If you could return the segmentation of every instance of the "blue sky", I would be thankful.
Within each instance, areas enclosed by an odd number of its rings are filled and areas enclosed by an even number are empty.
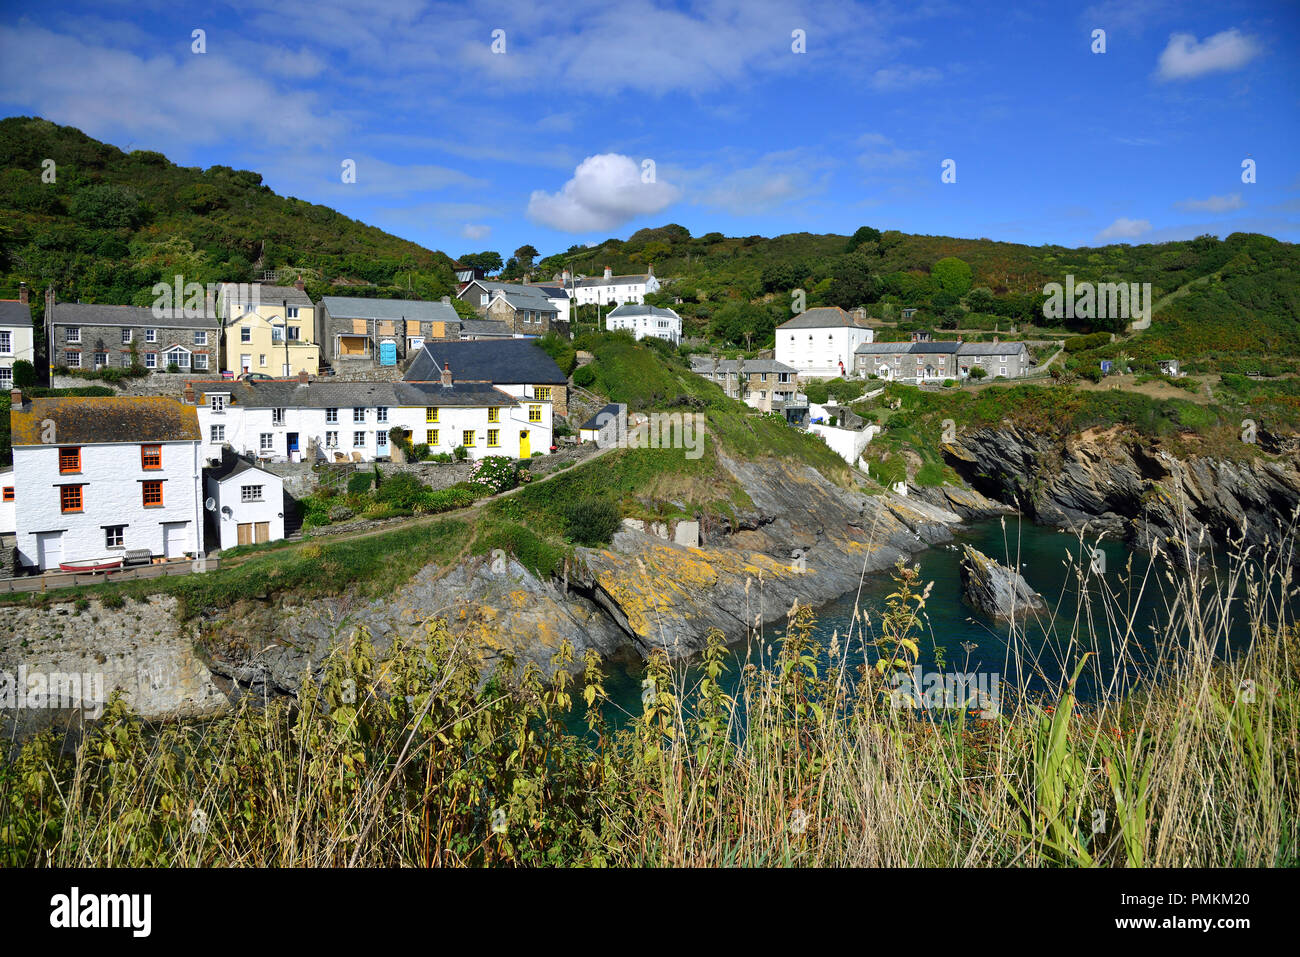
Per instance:
[[[532,244],[545,254],[667,222],[734,235],[851,231],[864,224],[913,232],[1075,246],[1257,231],[1295,242],[1300,232],[1300,3],[1137,1],[1092,3],[787,3],[751,0],[672,4],[641,0],[450,4],[400,0],[251,0],[211,3],[5,3],[0,28],[0,113],[41,115],[127,149],[158,149],[180,164],[254,169],[274,190],[328,206],[448,254]],[[1242,183],[1242,160],[1256,161],[1256,183]],[[941,183],[942,163],[956,161],[956,183]],[[343,161],[356,163],[356,183],[342,183]],[[1105,30],[1105,53],[1092,53],[1096,29]],[[794,31],[803,31],[806,52],[794,52]],[[207,52],[192,51],[200,28]]]

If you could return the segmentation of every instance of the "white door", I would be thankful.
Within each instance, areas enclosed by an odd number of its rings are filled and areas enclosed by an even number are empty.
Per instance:
[[[251,354],[241,354],[240,360],[241,372],[244,373],[250,372],[252,367],[251,360]]]
[[[182,557],[185,553],[188,540],[187,530],[189,522],[163,523],[164,541],[164,555],[167,559]]]
[[[383,456],[388,454],[388,442],[389,438],[388,433],[381,429],[376,432],[377,455]]]
[[[62,532],[37,533],[37,561],[41,570],[56,569],[62,559]]]

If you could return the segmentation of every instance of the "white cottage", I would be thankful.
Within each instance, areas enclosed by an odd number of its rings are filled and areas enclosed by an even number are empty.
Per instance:
[[[285,538],[283,481],[280,477],[243,458],[231,456],[220,466],[205,471],[210,518],[217,531],[218,545],[223,550],[242,545],[277,541]]]
[[[14,384],[13,367],[16,362],[23,360],[35,363],[34,334],[30,309],[28,288],[24,282],[20,287],[18,300],[0,300],[0,390],[9,390]]]
[[[607,330],[631,330],[637,340],[652,336],[667,340],[675,345],[679,344],[682,334],[682,319],[674,310],[641,304],[623,303],[609,312],[606,319]]]
[[[873,341],[874,331],[863,320],[857,319],[838,307],[818,307],[804,311],[777,327],[775,335],[775,360],[791,367],[804,379],[845,377],[853,373],[855,353],[859,346]]]
[[[65,565],[121,560],[130,552],[145,553],[154,558],[179,559],[203,553],[203,525],[198,420],[194,410],[174,400],[157,397],[67,397],[26,399],[15,389],[10,416],[13,446],[17,560],[21,565],[47,571]]]
[[[450,453],[462,445],[471,459],[493,456],[527,458],[535,453],[548,454],[552,443],[552,402],[518,397],[480,381],[455,381],[449,368],[438,381],[366,382],[297,379],[191,382],[187,387],[184,401],[196,407],[202,432],[204,461],[222,462],[224,447],[237,454],[273,461],[305,461],[313,453],[325,461],[368,461],[392,457],[391,430],[399,427],[414,444],[427,444],[433,453]]]

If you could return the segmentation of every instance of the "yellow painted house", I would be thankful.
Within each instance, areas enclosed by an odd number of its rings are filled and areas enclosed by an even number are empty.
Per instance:
[[[306,293],[302,281],[290,286],[226,283],[221,286],[221,312],[223,328],[223,369],[238,374],[249,372],[266,374],[274,378],[293,376],[303,372],[316,376],[320,366],[320,347],[317,341],[317,307]]]

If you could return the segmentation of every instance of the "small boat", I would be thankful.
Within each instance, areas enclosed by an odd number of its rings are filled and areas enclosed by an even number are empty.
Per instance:
[[[63,572],[78,573],[85,573],[106,572],[120,569],[122,565],[122,558],[101,558],[80,561],[66,562],[60,562],[59,567]]]

